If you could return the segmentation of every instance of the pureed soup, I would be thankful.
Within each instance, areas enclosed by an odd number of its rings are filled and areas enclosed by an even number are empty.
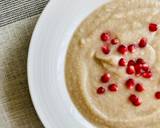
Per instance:
[[[155,0],[113,0],[95,11],[80,25],[74,34],[71,41],[67,52],[65,70],[67,87],[70,95],[74,103],[83,116],[99,128],[160,128],[160,60],[160,32],[159,28],[160,20],[160,3]]]

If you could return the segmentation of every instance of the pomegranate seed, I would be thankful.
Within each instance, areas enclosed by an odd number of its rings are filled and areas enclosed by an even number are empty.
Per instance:
[[[105,93],[105,88],[101,87],[100,86],[97,90],[97,94],[101,94],[100,95]]]
[[[145,64],[145,62],[142,58],[138,58],[136,61],[137,64]]]
[[[135,94],[131,94],[129,97],[129,99],[132,103],[134,106],[137,106],[141,105],[142,102],[140,98],[138,98]]]
[[[110,50],[108,46],[103,46],[101,49],[104,54],[109,54],[110,52]]]
[[[132,53],[135,52],[136,45],[134,44],[130,44],[128,47],[128,51]]]
[[[118,50],[119,53],[124,54],[127,52],[127,47],[124,45],[120,45],[117,50]]]
[[[132,66],[130,65],[134,66],[135,65],[135,61],[133,60],[129,60],[128,62],[128,66]]]
[[[101,40],[105,42],[109,40],[110,40],[110,34],[108,33],[102,33],[101,36]]]
[[[152,76],[152,72],[150,71],[146,72],[145,72],[141,75],[145,78],[151,78]]]
[[[135,83],[136,82],[132,79],[128,79],[125,84],[126,85],[128,89],[132,89],[134,87]]]
[[[153,23],[150,23],[149,26],[149,30],[150,32],[154,32],[158,30],[158,28],[157,24]]]
[[[110,84],[108,87],[109,90],[113,92],[119,91],[118,90],[118,86],[115,84]]]
[[[137,83],[135,87],[135,90],[139,92],[145,91],[144,90],[144,88],[142,84],[138,83]]]
[[[115,38],[111,40],[111,44],[115,45],[121,42],[119,40],[118,38]]]
[[[139,46],[140,48],[144,48],[147,44],[147,38],[142,38],[139,42]]]
[[[129,98],[130,101],[132,102],[136,102],[138,97],[136,95],[132,94],[131,94]]]
[[[135,72],[134,66],[127,66],[126,72],[129,74],[134,74]]]
[[[136,76],[140,76],[142,72],[142,64],[135,64],[134,67],[136,74]]]
[[[136,63],[134,67],[135,67],[136,75],[136,76],[140,76],[142,73],[142,68],[143,64],[145,64],[144,60],[142,58],[138,58],[136,61]]]
[[[155,97],[156,99],[160,99],[160,91],[159,91],[155,93]]]
[[[127,64],[126,60],[123,58],[122,57],[119,61],[119,66],[126,66]]]
[[[138,98],[136,102],[134,102],[132,103],[136,106],[140,106],[142,102],[140,98]]]
[[[143,64],[142,67],[142,68],[144,71],[148,71],[149,70],[149,66],[147,64]]]
[[[111,77],[109,73],[106,73],[102,75],[101,78],[101,82],[106,83],[110,80],[110,76]]]

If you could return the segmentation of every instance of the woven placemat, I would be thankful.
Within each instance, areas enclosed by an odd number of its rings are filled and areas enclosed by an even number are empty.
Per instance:
[[[47,0],[0,0],[0,61],[0,117],[0,128],[43,128],[42,124],[38,118],[35,111],[33,106],[31,100],[29,93],[27,79],[26,65],[27,61],[28,48],[31,36],[39,15],[47,3]]]
[[[25,19],[25,18],[33,16],[41,13],[41,12],[45,6],[47,4],[48,0],[0,0],[0,27],[4,26],[11,23],[15,22],[19,20]]]

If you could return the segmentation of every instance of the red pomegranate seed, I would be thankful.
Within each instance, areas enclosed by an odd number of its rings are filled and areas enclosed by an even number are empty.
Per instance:
[[[145,64],[145,62],[142,58],[138,58],[136,61],[137,64]]]
[[[105,93],[105,88],[101,87],[97,88],[97,94],[101,94],[100,95]]]
[[[131,75],[132,74],[136,73],[135,72],[134,66],[127,66],[126,72]]]
[[[145,91],[144,90],[144,88],[142,84],[138,83],[137,83],[135,87],[135,90],[139,92]]]
[[[141,75],[145,78],[151,78],[152,76],[152,72],[150,71],[146,72],[145,72]]]
[[[142,64],[137,64],[137,62],[134,66],[135,71],[136,75],[136,76],[140,76],[142,72]]]
[[[132,102],[136,102],[138,98],[135,94],[131,94],[129,98],[130,101]]]
[[[128,79],[125,84],[128,89],[132,89],[134,87],[135,83],[136,82],[132,79]]]
[[[135,52],[136,46],[135,44],[130,44],[128,47],[128,51],[132,53]]]
[[[138,98],[136,102],[134,102],[132,103],[136,106],[140,106],[142,102],[140,98]]]
[[[147,44],[147,38],[142,38],[139,42],[139,44],[138,44],[140,48],[144,48]]]
[[[140,76],[142,73],[142,65],[145,63],[143,59],[142,58],[138,58],[136,61],[136,63],[134,67],[136,72],[136,76]]]
[[[142,102],[140,98],[138,98],[135,94],[131,94],[129,98],[129,99],[132,103],[134,106],[140,106]]]
[[[150,23],[149,26],[149,30],[150,32],[154,32],[158,30],[158,25],[154,23]]]
[[[110,40],[110,34],[108,33],[102,33],[101,36],[101,40],[105,42],[109,40]]]
[[[158,99],[160,99],[160,91],[157,91],[155,94],[155,98]]]
[[[105,54],[109,54],[110,52],[110,50],[108,46],[105,46],[101,47],[102,52]]]
[[[101,82],[105,83],[109,82],[110,78],[111,77],[109,73],[106,73],[102,75],[101,78]]]
[[[118,90],[118,86],[115,84],[110,84],[108,87],[109,90],[113,92],[119,91]]]
[[[134,66],[135,65],[135,61],[133,60],[129,60],[128,62],[128,66],[132,66],[130,65]]]
[[[127,64],[126,60],[123,58],[122,57],[119,61],[119,66],[126,66]]]
[[[148,71],[149,70],[149,66],[147,64],[143,64],[142,67],[142,68],[144,71]]]
[[[127,47],[124,45],[120,45],[117,50],[119,53],[124,54],[127,52]]]
[[[111,44],[115,45],[120,43],[120,42],[118,38],[115,38],[111,40]]]

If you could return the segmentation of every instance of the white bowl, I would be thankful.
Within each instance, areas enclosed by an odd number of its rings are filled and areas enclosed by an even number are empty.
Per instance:
[[[51,0],[48,5],[45,9],[38,22],[34,31],[29,50],[28,63],[28,75],[29,87],[33,103],[36,110],[42,122],[46,128],[93,128],[93,126],[86,120],[82,116],[77,110],[73,104],[68,94],[65,83],[64,74],[64,68],[65,56],[68,44],[71,38],[73,33],[77,27],[81,22],[85,18],[94,10],[104,3],[109,0]]]

